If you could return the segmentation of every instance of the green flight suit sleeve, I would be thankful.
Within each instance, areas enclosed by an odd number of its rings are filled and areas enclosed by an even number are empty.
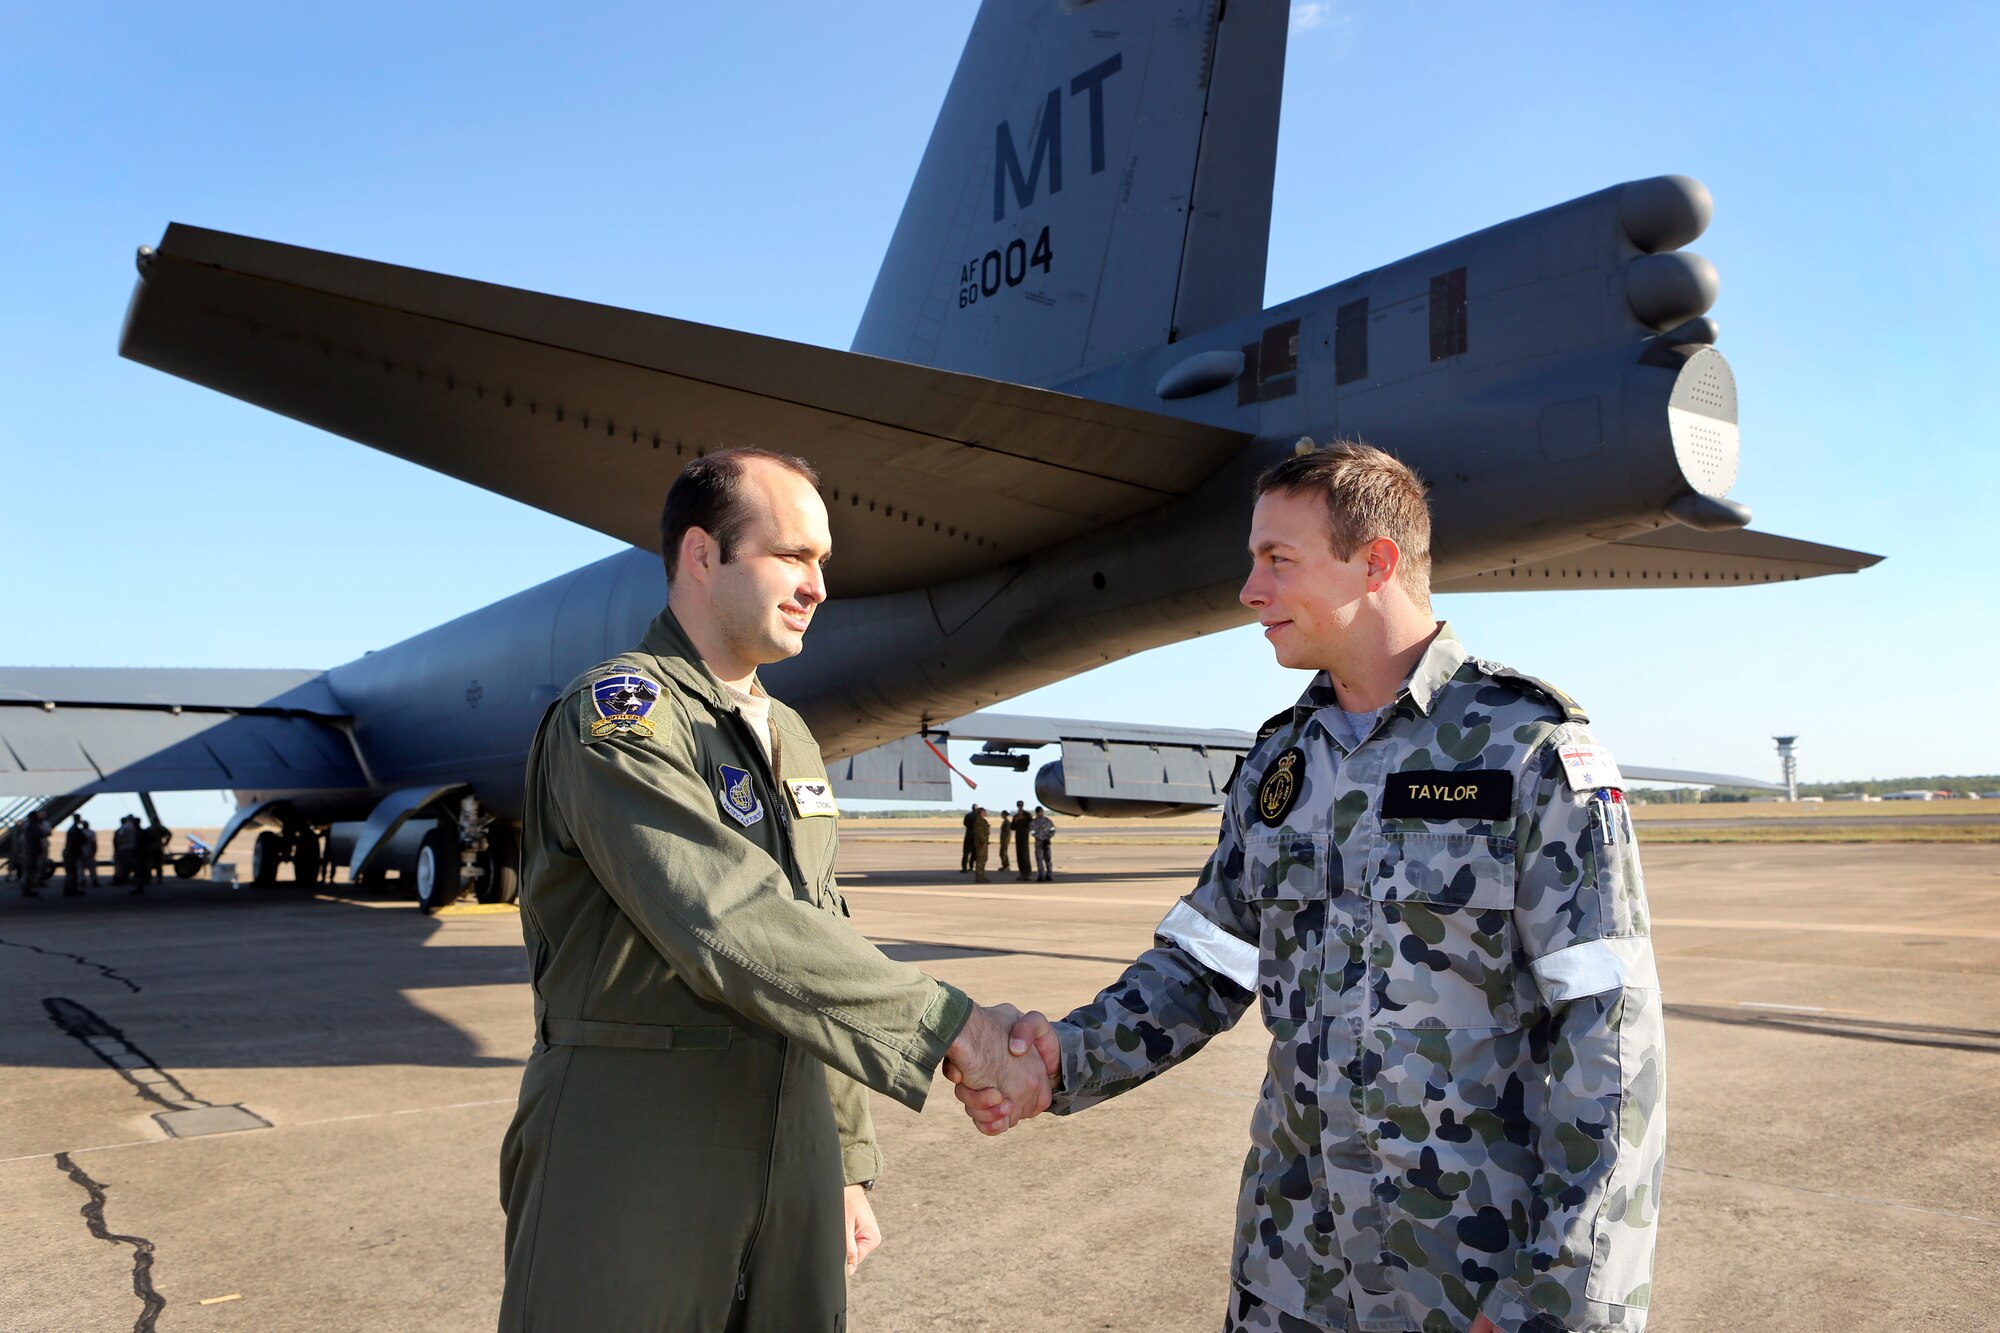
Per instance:
[[[1502,1276],[1482,1311],[1505,1333],[1530,1326],[1601,1331],[1642,1329],[1649,1300],[1666,1135],[1664,1024],[1636,839],[1622,793],[1614,788],[1574,790],[1558,755],[1563,747],[1593,744],[1581,725],[1564,725],[1539,746],[1526,767],[1515,925],[1548,1014],[1531,1039],[1546,1043],[1547,1089],[1528,1103],[1541,1168],[1528,1243],[1519,1253],[1517,1273]]]
[[[921,1109],[945,1052],[972,1010],[969,997],[912,966],[890,960],[840,917],[795,897],[787,870],[723,819],[714,794],[700,774],[689,722],[679,711],[662,708],[653,737],[621,734],[586,742],[582,695],[564,699],[548,733],[551,787],[568,834],[617,904],[692,990],[798,1042],[829,1067],[914,1109]]]
[[[884,1160],[875,1135],[867,1088],[836,1069],[828,1067],[827,1082],[840,1142],[843,1168],[843,1184],[850,1185],[878,1181],[883,1173]]]

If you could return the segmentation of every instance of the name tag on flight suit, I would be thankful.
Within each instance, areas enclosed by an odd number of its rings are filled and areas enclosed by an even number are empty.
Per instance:
[[[1380,814],[1386,818],[1415,818],[1429,820],[1474,819],[1493,821],[1510,817],[1514,774],[1503,770],[1448,771],[1426,770],[1400,772],[1389,775],[1385,783]]]
[[[837,816],[839,812],[828,780],[787,780],[785,783],[797,815],[801,818]]]

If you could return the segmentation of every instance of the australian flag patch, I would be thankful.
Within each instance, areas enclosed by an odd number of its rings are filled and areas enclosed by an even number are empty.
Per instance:
[[[765,812],[754,786],[751,772],[726,764],[719,764],[718,769],[720,803],[724,811],[746,828],[762,820]]]
[[[602,739],[617,735],[652,737],[654,730],[648,716],[659,700],[661,687],[655,682],[639,674],[620,674],[602,678],[590,687],[595,716],[589,720],[590,739]]]

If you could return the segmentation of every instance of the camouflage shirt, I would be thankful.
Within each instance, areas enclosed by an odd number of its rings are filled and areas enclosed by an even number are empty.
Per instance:
[[[1463,1330],[1482,1312],[1503,1330],[1642,1330],[1646,1318],[1665,1135],[1662,1013],[1636,847],[1615,764],[1590,738],[1582,713],[1552,688],[1475,658],[1443,626],[1394,702],[1352,747],[1329,678],[1319,675],[1295,708],[1271,721],[1232,785],[1218,844],[1194,888],[1160,923],[1156,943],[1111,986],[1057,1025],[1064,1058],[1056,1111],[1068,1114],[1139,1085],[1188,1056],[1258,1003],[1272,1042],[1239,1197],[1232,1279],[1266,1304],[1320,1329]]]

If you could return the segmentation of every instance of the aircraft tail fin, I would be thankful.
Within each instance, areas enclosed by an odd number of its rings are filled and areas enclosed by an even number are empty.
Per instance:
[[[1023,383],[1048,383],[1086,366],[1261,310],[1288,10],[1281,0],[984,0],[852,344],[856,352]]]

